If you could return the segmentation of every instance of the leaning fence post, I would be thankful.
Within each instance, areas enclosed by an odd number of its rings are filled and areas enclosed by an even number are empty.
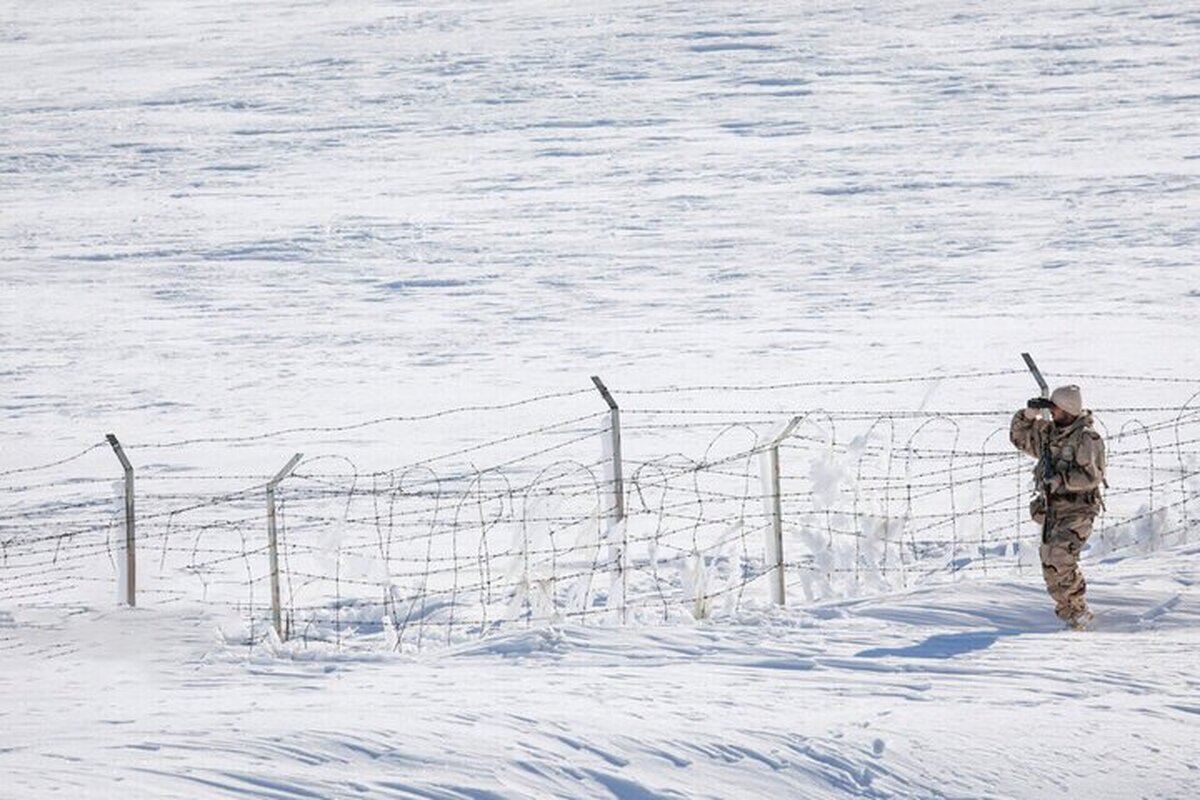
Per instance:
[[[267,512],[271,590],[272,616],[273,625],[281,641],[286,639],[282,623],[279,577],[279,568],[277,539],[275,490],[278,484],[289,475],[302,458],[302,453],[296,453],[289,461],[267,484]]]
[[[1042,397],[1048,397],[1050,393],[1048,385],[1030,354],[1026,352],[1021,354],[1024,361],[1040,388]]]
[[[592,381],[610,409],[610,438],[608,443],[611,454],[613,505],[608,511],[611,520],[609,528],[610,544],[610,553],[619,575],[621,591],[621,618],[623,624],[626,620],[626,599],[627,577],[625,568],[626,548],[624,525],[626,515],[623,479],[620,422],[620,408],[599,376],[591,376]],[[612,540],[614,527],[620,525],[622,530],[620,544]]]
[[[136,606],[136,570],[134,484],[134,470],[115,434],[107,434],[106,439],[112,447],[124,470],[126,533],[125,549],[126,553],[124,596],[124,602],[131,607]]]
[[[784,560],[781,476],[779,449],[780,443],[791,434],[802,418],[798,416],[792,418],[784,428],[772,441],[769,448],[769,463],[771,487],[771,516],[772,526],[768,543],[768,563],[773,572],[770,583],[770,600],[780,606],[786,606],[785,558]]]
[[[1041,482],[1040,489],[1044,513],[1041,536],[1041,541],[1044,545],[1048,540],[1051,525],[1049,488],[1045,482]],[[1030,354],[1026,352],[1021,354],[1026,366],[1032,374],[1040,389],[1042,398],[1049,397],[1050,393],[1048,385]],[[1043,481],[1043,461],[1045,470],[1049,470],[1049,443],[1043,443],[1043,454],[1037,472],[1039,481]],[[1052,412],[1048,409],[1042,409],[1041,417],[1046,420],[1052,420]]]

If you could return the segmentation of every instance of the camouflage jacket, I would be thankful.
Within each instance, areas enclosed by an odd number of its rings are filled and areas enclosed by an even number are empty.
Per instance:
[[[1085,411],[1070,424],[1060,429],[1052,421],[1039,418],[1028,420],[1021,410],[1014,415],[1010,428],[1010,440],[1019,450],[1039,460],[1035,470],[1035,481],[1040,488],[1048,474],[1047,493],[1052,506],[1067,505],[1097,509],[1101,506],[1100,490],[1105,484],[1105,448],[1101,436],[1094,430],[1091,412]],[[1043,459],[1044,448],[1048,442],[1049,470]]]

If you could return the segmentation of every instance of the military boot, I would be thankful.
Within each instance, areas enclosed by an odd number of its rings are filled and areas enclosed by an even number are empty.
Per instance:
[[[1088,629],[1094,621],[1095,615],[1091,610],[1086,608],[1077,612],[1066,620],[1067,627],[1071,630],[1076,631],[1084,631]]]

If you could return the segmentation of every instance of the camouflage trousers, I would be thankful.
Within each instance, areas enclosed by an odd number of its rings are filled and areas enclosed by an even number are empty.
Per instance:
[[[1055,603],[1055,613],[1061,620],[1068,621],[1087,610],[1086,593],[1086,582],[1078,563],[1080,553],[1092,531],[1095,512],[1090,509],[1082,511],[1076,507],[1060,511],[1052,508],[1048,533],[1039,550],[1043,573],[1048,592]]]

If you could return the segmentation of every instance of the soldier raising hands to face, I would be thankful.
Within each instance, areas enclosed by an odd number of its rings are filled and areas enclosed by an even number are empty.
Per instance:
[[[1105,483],[1105,450],[1103,440],[1094,429],[1092,413],[1083,409],[1079,386],[1069,385],[1056,388],[1049,399],[1035,398],[1014,415],[1010,428],[1010,439],[1019,450],[1039,460],[1034,475],[1040,492],[1031,505],[1031,517],[1042,526],[1041,562],[1048,591],[1055,602],[1055,614],[1073,628],[1084,628],[1092,617],[1086,601],[1086,583],[1078,564],[1079,554],[1092,531],[1094,520],[1102,505],[1100,490]],[[1041,409],[1049,409],[1051,419],[1043,419]]]

